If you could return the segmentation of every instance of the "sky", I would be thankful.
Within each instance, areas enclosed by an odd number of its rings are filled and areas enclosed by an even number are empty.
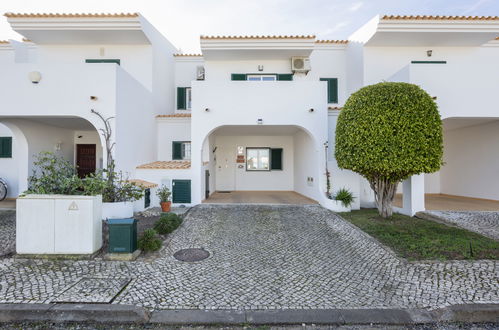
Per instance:
[[[499,16],[499,0],[0,0],[0,12],[35,12],[62,13],[139,12],[147,19],[178,48],[185,53],[199,53],[199,35],[316,35],[318,39],[345,39],[377,14],[410,15],[472,15]],[[0,40],[12,39],[19,40],[23,37],[11,30],[4,16],[0,17]]]

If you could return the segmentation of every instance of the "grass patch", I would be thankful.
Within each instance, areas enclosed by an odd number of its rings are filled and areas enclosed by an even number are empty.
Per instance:
[[[476,233],[471,232],[464,229],[449,226],[432,221],[399,214],[395,214],[389,219],[380,218],[376,209],[363,209],[345,213],[339,213],[342,217],[391,248],[400,256],[412,260],[458,260],[499,259],[499,242],[493,240]]]

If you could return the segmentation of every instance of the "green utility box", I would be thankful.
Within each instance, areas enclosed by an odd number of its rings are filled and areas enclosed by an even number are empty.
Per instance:
[[[111,219],[107,220],[108,224],[109,234],[109,253],[133,253],[137,248],[137,220],[131,218],[129,219]]]

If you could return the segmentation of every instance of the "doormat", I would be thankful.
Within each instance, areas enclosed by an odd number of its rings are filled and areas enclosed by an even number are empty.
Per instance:
[[[111,303],[125,288],[131,280],[130,278],[88,278],[84,277],[71,286],[55,299],[50,302],[55,303]]]

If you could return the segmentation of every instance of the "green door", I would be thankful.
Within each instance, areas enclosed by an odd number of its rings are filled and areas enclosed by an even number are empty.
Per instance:
[[[172,202],[175,203],[191,203],[191,180],[173,180],[172,198]]]

